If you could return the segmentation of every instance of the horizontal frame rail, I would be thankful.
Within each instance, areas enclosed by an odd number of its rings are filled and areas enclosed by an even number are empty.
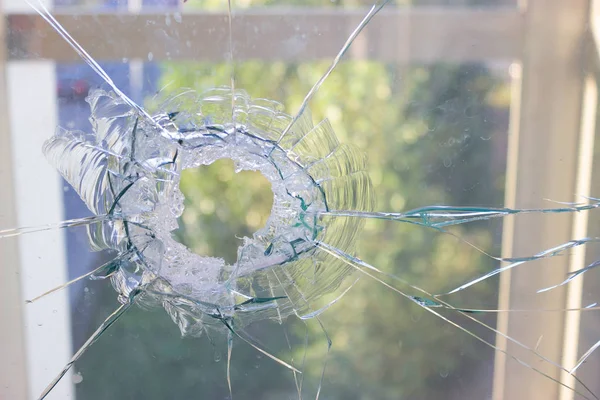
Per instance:
[[[404,63],[459,62],[520,59],[522,51],[523,15],[518,8],[490,8],[483,9],[463,8],[417,7],[413,8],[383,10],[364,31],[350,51],[349,57],[356,59],[373,59],[387,62]],[[54,13],[57,19],[76,40],[97,60],[118,60],[129,59],[223,61],[228,59],[228,26],[226,13],[194,13],[172,14],[172,10],[157,10],[151,13],[136,14],[122,13],[98,14],[60,8]],[[364,10],[306,9],[275,8],[269,9],[239,11],[234,14],[233,35],[234,54],[237,61],[254,59],[263,60],[298,61],[329,59],[335,54],[364,15]],[[34,58],[50,59],[60,62],[76,61],[78,57],[40,16],[31,14],[8,14],[7,18],[8,54],[10,60]]]

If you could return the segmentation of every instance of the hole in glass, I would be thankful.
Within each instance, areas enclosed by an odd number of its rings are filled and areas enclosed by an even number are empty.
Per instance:
[[[251,237],[257,231],[265,226],[273,205],[273,195],[270,182],[259,172],[246,170],[235,173],[233,161],[229,159],[221,159],[207,166],[184,170],[181,174],[180,189],[185,197],[183,214],[178,220],[179,228],[173,232],[175,239],[199,255],[223,258],[228,265],[237,261],[237,249],[242,243],[243,237]]]

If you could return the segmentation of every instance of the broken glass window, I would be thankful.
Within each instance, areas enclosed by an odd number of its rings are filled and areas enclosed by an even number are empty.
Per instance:
[[[71,219],[52,226],[1,231],[2,238],[45,229],[85,227],[93,251],[111,250],[110,259],[59,287],[29,300],[33,301],[83,279],[110,280],[120,303],[100,324],[41,396],[47,395],[75,362],[116,322],[125,324],[134,304],[147,308],[163,308],[183,335],[204,336],[218,349],[225,344],[226,361],[224,387],[230,396],[236,392],[236,378],[253,372],[235,368],[234,343],[240,343],[293,378],[293,384],[257,388],[255,393],[269,392],[271,397],[316,397],[327,388],[327,370],[344,368],[343,357],[328,361],[331,344],[344,347],[352,333],[337,330],[335,336],[328,334],[326,311],[337,303],[349,303],[350,312],[331,314],[366,337],[385,329],[383,323],[393,317],[410,327],[414,314],[404,316],[399,310],[416,312],[402,303],[424,310],[485,345],[495,348],[493,334],[502,335],[536,357],[538,362],[572,374],[587,357],[587,351],[571,370],[493,327],[484,317],[501,311],[494,305],[475,307],[490,289],[489,280],[500,273],[598,241],[593,237],[578,238],[532,255],[501,258],[492,246],[494,221],[519,214],[566,214],[591,210],[599,206],[596,199],[549,208],[516,209],[474,206],[468,197],[478,193],[488,204],[501,204],[501,194],[477,180],[485,189],[467,186],[465,158],[489,169],[491,150],[488,137],[471,131],[455,119],[458,111],[470,118],[489,111],[479,103],[494,96],[495,79],[487,68],[479,65],[445,66],[414,69],[416,87],[394,87],[393,77],[400,72],[387,65],[365,61],[339,63],[352,44],[358,45],[361,31],[386,4],[378,1],[359,19],[332,62],[301,63],[290,65],[237,60],[232,40],[236,17],[228,13],[229,60],[220,66],[198,63],[187,78],[189,69],[175,63],[164,64],[163,84],[154,96],[136,102],[70,35],[41,4],[32,4],[104,81],[104,89],[90,88],[85,99],[89,106],[91,129],[84,131],[62,127],[44,144],[43,152],[94,215]],[[274,201],[265,226],[240,241],[234,262],[194,253],[172,236],[189,198],[182,190],[182,172],[223,159],[232,159],[236,171],[259,171],[270,183]],[[417,364],[402,366],[403,389],[379,386],[371,390],[377,398],[410,396],[422,389],[407,382],[416,376],[447,378],[460,362],[449,350],[460,346],[440,340],[448,354],[416,355]],[[365,348],[347,352],[367,382],[388,374],[381,357],[400,357],[405,346],[416,352],[415,345],[398,336],[397,346],[386,355],[386,349],[364,340]],[[399,129],[398,116],[361,104],[368,101],[381,105],[398,100],[392,92],[410,94],[414,103],[396,105],[404,110],[406,126]],[[255,326],[283,326],[289,316],[297,317],[296,325],[282,328],[283,351],[270,351],[271,336]],[[298,78],[287,87],[289,98],[273,96],[274,83],[290,74]],[[338,98],[319,97],[326,82],[350,99],[342,111]],[[375,211],[375,188],[384,182],[388,183],[383,201],[389,211]],[[551,291],[595,267],[594,263],[539,291]],[[355,117],[336,134],[333,125],[349,117],[347,112],[373,114],[369,120]],[[457,275],[465,258],[472,258],[479,266]],[[374,162],[382,158],[388,165],[369,171],[364,153]],[[378,248],[376,240],[364,241],[370,235],[397,239]],[[250,79],[266,80],[250,94],[243,90]],[[308,108],[327,109],[330,119],[314,118]],[[354,134],[349,127],[365,134],[354,147],[345,140]],[[428,161],[415,144],[434,143]],[[83,365],[79,386],[83,389],[96,366],[86,371]],[[196,74],[216,74],[211,85],[195,80]],[[476,90],[480,93],[464,102],[455,92]],[[426,134],[440,130],[449,132],[445,142]],[[87,91],[70,82],[70,98]],[[209,228],[193,233],[191,226],[183,235],[210,236]],[[370,316],[368,302],[387,306]],[[526,365],[541,375],[557,380],[536,365]],[[430,256],[417,260],[420,248],[430,249]],[[469,195],[443,196],[457,188]],[[467,253],[454,253],[452,246],[471,248]],[[423,126],[422,114],[432,110],[427,126]],[[376,283],[368,290],[358,284],[371,280]],[[403,147],[395,154],[382,151],[393,146]],[[213,203],[206,214],[227,206]],[[433,100],[418,90],[427,85]],[[577,392],[590,399],[596,396],[584,390]],[[339,388],[338,398],[351,398]],[[423,342],[418,344],[421,353],[428,352]],[[363,355],[364,366],[357,362],[356,355]],[[449,196],[457,205],[445,205]],[[411,262],[399,257],[402,250]],[[381,135],[390,126],[394,132]],[[458,297],[470,288],[469,296]],[[381,143],[371,147],[370,139]]]

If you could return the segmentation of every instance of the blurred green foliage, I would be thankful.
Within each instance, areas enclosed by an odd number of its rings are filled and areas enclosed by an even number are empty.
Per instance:
[[[311,104],[315,121],[329,116],[341,141],[355,143],[368,154],[379,210],[397,211],[430,204],[497,205],[502,201],[502,169],[492,165],[496,131],[490,120],[496,110],[488,101],[503,85],[481,65],[441,65],[405,68],[363,60],[342,63]],[[430,316],[395,293],[364,278],[343,300],[322,318],[334,343],[329,361],[324,391],[327,399],[365,399],[442,398],[450,390],[457,390],[456,381],[445,377],[470,376],[477,369],[490,364],[492,353],[445,323]],[[114,326],[78,365],[85,379],[78,387],[83,399],[151,399],[226,398],[225,362],[214,363],[213,348],[207,339],[181,339],[175,326],[163,312],[136,310]],[[223,161],[185,173],[180,187],[186,196],[186,216],[179,233],[181,240],[202,254],[202,249],[234,261],[239,240],[234,236],[249,235],[263,224],[272,201],[268,182],[258,174],[234,177],[231,162]],[[417,227],[379,221],[368,221],[359,244],[361,258],[431,292],[442,292],[478,273],[492,268],[491,261],[456,239]],[[253,96],[280,100],[291,113],[297,109],[304,95],[329,63],[325,62],[295,64],[248,62],[236,65],[237,83]],[[234,350],[233,385],[239,399],[287,398],[295,393],[292,375],[273,361],[259,359],[257,352],[239,343]],[[163,80],[173,87],[191,87],[201,91],[213,86],[215,81],[226,81],[230,68],[226,65],[181,63],[165,65]],[[283,356],[300,360],[303,355],[303,325],[290,323],[290,335],[297,344],[291,352],[286,345],[281,327],[257,327],[256,337]],[[323,337],[317,324],[310,324],[305,376],[308,388],[315,388],[325,353]],[[499,225],[481,224],[458,228],[457,234],[494,253],[492,234]],[[477,285],[466,298],[471,303],[495,303],[494,285]],[[223,351],[223,338],[214,338],[216,347]],[[254,211],[262,218],[247,217]],[[109,289],[104,296],[115,296]]]
[[[173,232],[178,240],[196,253],[214,257],[224,258],[227,263],[234,264],[237,258],[237,249],[243,236],[251,237],[254,232],[265,226],[272,207],[273,197],[269,181],[257,171],[242,171],[235,174],[233,160],[221,159],[210,165],[183,171],[180,188],[185,195],[185,209],[180,221],[181,228]],[[236,204],[233,208],[228,206],[234,198]]]
[[[402,67],[369,61],[342,62],[310,105],[315,122],[329,117],[340,141],[357,144],[368,155],[370,172],[378,200],[377,210],[398,211],[431,204],[498,206],[502,204],[505,114],[507,103],[498,100],[506,85],[481,64]],[[345,297],[322,317],[333,343],[322,394],[322,399],[450,399],[490,390],[485,371],[492,369],[493,353],[474,340],[375,282],[363,278]],[[214,354],[224,353],[223,337],[181,339],[177,329],[163,311],[135,310],[118,322],[75,367],[85,377],[77,392],[82,399],[224,399],[228,397],[224,361],[216,362]],[[186,196],[186,209],[177,238],[199,253],[223,256],[229,262],[235,261],[240,236],[248,236],[263,225],[272,201],[269,183],[255,172],[235,177],[230,161],[223,161],[184,173],[180,187]],[[413,226],[374,220],[367,222],[359,244],[359,257],[418,286],[438,294],[494,266],[492,261],[453,237]],[[236,64],[236,85],[253,96],[281,101],[289,113],[295,112],[307,91],[329,65],[329,61],[293,64],[251,61]],[[292,373],[241,343],[236,343],[233,355],[232,379],[235,399],[285,399],[297,397]],[[230,67],[224,64],[178,62],[165,65],[161,83],[171,88],[190,87],[201,91],[229,82]],[[252,327],[254,336],[280,356],[298,361],[304,357],[304,324],[289,320],[285,327],[270,323]],[[309,322],[305,365],[306,399],[314,396],[325,354],[325,340],[317,323]],[[496,236],[501,224],[494,222],[455,228],[455,233],[491,253],[498,253]],[[462,306],[477,304],[495,305],[496,297],[494,281],[476,286],[465,295],[451,298]],[[101,297],[96,325],[115,306],[114,293],[106,286],[96,290]]]

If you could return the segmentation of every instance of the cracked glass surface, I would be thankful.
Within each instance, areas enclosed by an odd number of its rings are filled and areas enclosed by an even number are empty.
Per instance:
[[[234,35],[223,41],[223,62],[170,61],[149,65],[136,94],[117,81],[119,65],[89,63],[103,77],[78,95],[78,82],[67,81],[60,107],[86,113],[91,125],[70,118],[44,145],[43,153],[68,183],[65,194],[75,203],[78,196],[94,216],[77,216],[59,225],[79,238],[78,246],[94,250],[85,267],[69,267],[71,277],[79,280],[71,288],[76,394],[82,398],[320,398],[464,398],[490,395],[495,334],[505,335],[538,361],[523,368],[552,380],[556,378],[544,368],[567,370],[537,350],[540,343],[522,344],[506,333],[494,331],[498,274],[596,242],[596,237],[577,238],[533,254],[499,257],[501,218],[523,214],[564,214],[595,209],[597,201],[516,210],[502,207],[503,163],[507,118],[506,65],[448,64],[403,67],[362,58],[359,28],[334,48],[345,56],[344,42],[354,45],[338,65],[333,51],[325,60],[259,61],[237,57]],[[239,199],[253,192],[252,178],[238,184],[238,191],[210,206],[205,203],[236,180],[222,168],[180,179],[182,171],[230,158],[236,171],[257,170],[271,183],[273,205],[264,227],[253,230]],[[218,210],[237,214],[230,231],[248,233],[223,245],[233,263],[191,251],[173,237],[173,230],[199,248],[220,245]],[[190,3],[181,7],[222,11],[233,32],[245,4],[232,2],[233,14],[228,17],[226,2]],[[386,1],[358,8],[350,29],[378,24],[376,14]],[[325,38],[327,32],[302,32],[284,47],[299,51],[307,34]],[[594,263],[539,292],[548,293],[598,265]],[[85,74],[82,66],[58,65],[58,75]],[[3,239],[37,230],[27,228],[0,232]],[[568,372],[576,370],[596,347],[591,346]],[[176,12],[164,14],[173,24],[187,17]],[[573,388],[583,398],[596,398],[584,388]],[[195,216],[180,220],[185,205]],[[198,205],[189,200],[199,190]],[[49,399],[55,382],[44,390]],[[181,340],[181,335],[202,337]]]

